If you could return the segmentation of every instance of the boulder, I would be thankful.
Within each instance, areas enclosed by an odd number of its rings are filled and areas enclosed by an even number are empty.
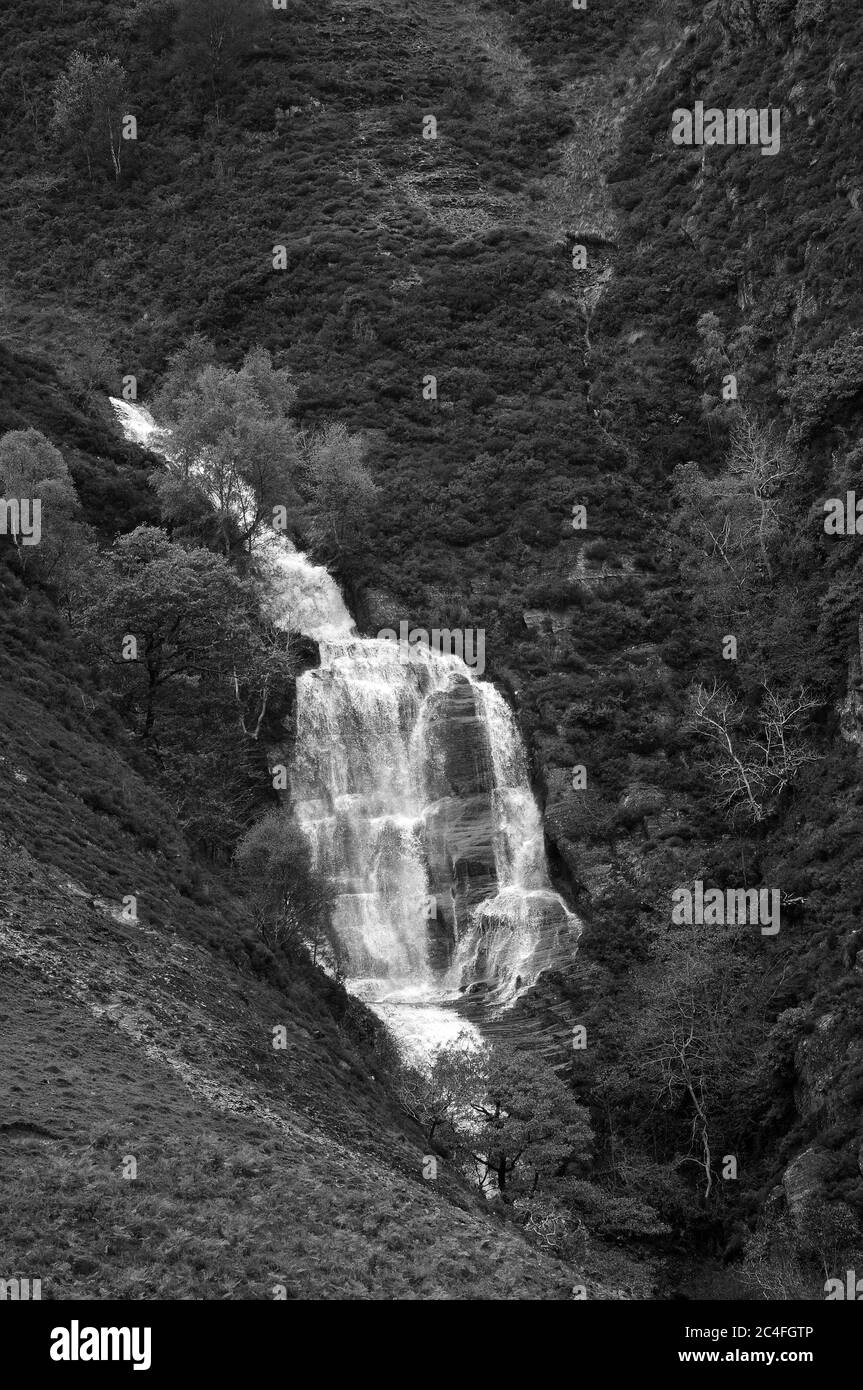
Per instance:
[[[807,1204],[823,1195],[826,1181],[834,1166],[831,1156],[821,1149],[810,1147],[795,1158],[783,1173],[782,1184],[789,1212],[795,1223],[804,1222]]]

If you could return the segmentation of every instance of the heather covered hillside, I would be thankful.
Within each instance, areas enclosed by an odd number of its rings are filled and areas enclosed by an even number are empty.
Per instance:
[[[863,15],[837,0],[590,0],[583,11],[555,0],[291,0],[283,9],[249,0],[9,0],[0,16],[6,71],[0,83],[0,495],[44,495],[43,540],[30,548],[0,534],[0,935],[3,1027],[14,1043],[0,1124],[0,1156],[23,1180],[0,1225],[6,1268],[35,1247],[56,1270],[53,1297],[259,1298],[283,1283],[295,1298],[562,1298],[823,1299],[825,1279],[863,1265],[863,942],[857,861],[863,825],[863,585],[854,520],[863,412],[861,285]],[[676,111],[764,112],[776,141],[674,142]],[[428,655],[407,669],[380,635],[405,624],[473,636],[458,666]],[[753,905],[748,920],[701,912],[708,893]],[[117,1177],[131,1153],[141,1179]]]

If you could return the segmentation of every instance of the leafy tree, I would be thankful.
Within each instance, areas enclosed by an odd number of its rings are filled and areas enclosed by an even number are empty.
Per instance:
[[[492,1050],[486,1075],[485,1097],[471,1105],[481,1124],[474,1141],[474,1160],[482,1170],[485,1181],[492,1175],[502,1196],[513,1185],[537,1190],[538,1185],[563,1176],[572,1164],[584,1164],[589,1157],[592,1138],[587,1110],[577,1103],[569,1087],[553,1072],[537,1065],[536,1055],[497,1047]]]
[[[330,928],[331,916],[335,895],[331,884],[313,873],[308,841],[289,810],[281,808],[267,813],[245,834],[236,852],[237,864],[250,886],[256,921],[263,940],[269,947],[304,942],[312,945],[313,962],[317,963],[319,944],[326,939],[338,960],[338,942]]]
[[[51,124],[52,133],[61,145],[67,145],[86,156],[89,178],[93,176],[93,158],[98,148],[108,147],[115,178],[119,179],[121,171],[122,122],[128,108],[126,71],[118,59],[105,57],[94,59],[76,50],[71,56],[65,70],[56,79],[52,93],[53,113]]]
[[[328,425],[307,444],[306,464],[312,488],[310,505],[312,513],[311,538],[333,558],[352,552],[367,520],[378,491],[364,460],[366,449],[364,442],[358,435],[352,435],[341,422]]]
[[[101,405],[106,391],[116,392],[119,375],[113,355],[104,340],[94,333],[90,326],[81,324],[81,331],[73,352],[65,353],[57,374],[72,399],[80,406],[92,405],[92,397],[97,396]]]
[[[195,330],[168,358],[168,368],[152,403],[157,420],[170,419],[175,416],[178,402],[185,393],[193,390],[199,373],[206,367],[218,365],[215,344],[205,335]]]
[[[118,539],[102,568],[84,616],[85,627],[117,689],[135,715],[141,735],[148,740],[154,736],[158,712],[174,691],[198,690],[202,684],[218,682],[241,703],[241,693],[257,683],[253,680],[240,686],[236,672],[239,664],[248,670],[250,660],[259,676],[262,659],[259,635],[255,627],[256,609],[253,594],[221,557],[201,548],[187,549],[171,543],[164,530],[140,525],[135,531]],[[287,679],[292,667],[287,652],[271,651],[269,658],[275,671]],[[124,657],[124,638],[135,638],[134,658]],[[249,711],[240,710],[239,717],[244,724]]]
[[[111,551],[90,569],[88,593],[79,620],[108,692],[141,738],[188,838],[211,857],[227,861],[269,792],[269,780],[259,742],[262,733],[277,734],[287,713],[297,664],[291,637],[268,624],[260,613],[258,597],[250,584],[241,580],[225,558],[202,548],[188,548],[171,542],[163,530],[147,525],[117,539]]]
[[[16,532],[12,536],[22,574],[29,563],[35,563],[42,578],[49,580],[61,567],[65,548],[72,546],[75,530],[71,517],[78,504],[77,494],[67,466],[59,450],[37,429],[9,431],[0,438],[0,498],[41,503],[41,539],[36,546],[25,546]]]
[[[534,1193],[540,1185],[549,1186],[566,1175],[571,1166],[584,1164],[590,1156],[592,1136],[587,1110],[577,1103],[569,1087],[532,1053],[516,1050],[501,1043],[482,1049],[470,1047],[461,1039],[437,1051],[425,1097],[427,1124],[434,1119],[430,1132],[444,1121],[458,1130],[460,1144],[473,1162],[481,1185],[498,1192],[505,1200],[518,1193]]]
[[[251,551],[253,540],[273,518],[275,508],[297,506],[296,480],[300,462],[296,431],[288,415],[297,394],[289,371],[274,368],[269,352],[258,347],[248,352],[238,372],[213,363],[208,341],[196,336],[173,359],[155,404],[171,434],[167,468],[153,475],[165,521],[213,541],[226,556],[239,546]]]
[[[428,1070],[421,1070],[405,1065],[400,1067],[394,1079],[396,1093],[404,1111],[421,1126],[428,1146],[454,1143],[456,1136],[455,1126],[457,1118],[463,1110],[473,1082],[473,1069],[468,1057],[473,1045],[467,1034],[460,1034],[456,1041],[436,1051],[433,1066]]]

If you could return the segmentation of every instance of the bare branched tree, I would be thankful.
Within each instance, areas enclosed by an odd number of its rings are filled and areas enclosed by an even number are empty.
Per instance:
[[[649,1072],[660,1076],[657,1100],[674,1113],[683,1113],[689,1124],[689,1148],[677,1157],[678,1167],[693,1164],[702,1172],[704,1202],[710,1198],[716,1177],[716,1153],[722,1154],[723,1139],[721,1118],[727,1109],[727,1093],[740,1066],[740,1054],[732,1041],[731,1023],[742,977],[729,939],[724,954],[714,956],[693,939],[680,954],[667,955],[663,965],[663,977],[654,1001],[655,1014],[649,1026],[653,1035],[643,1051]]]
[[[797,461],[786,442],[772,423],[766,424],[749,411],[741,409],[732,428],[729,472],[733,487],[749,500],[751,516],[741,532],[740,543],[746,545],[756,538],[761,559],[768,576],[772,578],[768,546],[780,527],[780,500],[782,488],[797,472]]]
[[[679,509],[674,528],[686,538],[685,545],[696,568],[704,566],[703,549],[709,562],[716,562],[732,577],[735,588],[744,589],[753,573],[761,572],[772,580],[771,545],[781,530],[784,489],[797,472],[798,462],[787,442],[772,423],[764,423],[751,412],[741,408],[732,427],[727,467],[713,478],[705,476],[694,461],[681,466],[675,472],[675,491]]]
[[[691,696],[688,727],[709,740],[717,754],[713,767],[723,805],[755,822],[762,821],[803,765],[817,759],[817,753],[799,737],[798,728],[801,718],[818,704],[803,688],[797,695],[783,696],[764,685],[764,694],[757,716],[757,729],[750,733],[745,729],[745,717],[738,698],[729,688],[715,680],[710,688],[700,683]]]

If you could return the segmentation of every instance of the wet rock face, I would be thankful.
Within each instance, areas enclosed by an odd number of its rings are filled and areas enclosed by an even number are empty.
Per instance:
[[[437,908],[436,921],[429,924],[430,960],[435,969],[455,966],[463,987],[485,982],[494,989],[501,983],[516,988],[551,963],[570,942],[571,917],[564,903],[549,886],[539,811],[526,783],[526,770],[520,757],[514,755],[513,740],[501,706],[466,679],[458,679],[430,699],[423,729],[428,752],[425,779],[431,797],[423,816],[422,850]]]
[[[321,663],[319,643],[313,638],[300,635],[293,635],[291,641],[296,663],[296,674],[300,675],[307,670],[319,668]]]
[[[428,725],[429,756],[432,766],[432,784],[442,795],[471,796],[491,793],[494,787],[494,774],[488,733],[471,684],[466,678],[454,682],[451,687],[438,693],[431,703]]]
[[[492,800],[494,777],[488,736],[468,680],[456,682],[434,701],[428,727],[430,760],[432,765],[431,783],[438,797],[425,811],[424,846],[432,891],[437,899],[437,923],[430,923],[433,952],[437,957],[455,944],[458,924],[465,925],[471,910],[496,891],[497,879],[494,845],[495,825]]]
[[[514,909],[505,889],[499,897],[500,909],[496,911],[493,903],[482,912],[478,949],[476,959],[476,973],[481,978],[494,978],[494,957],[507,942],[515,948],[520,925],[528,916],[537,942],[531,962],[533,972],[553,966],[563,950],[572,949],[577,938],[563,903],[555,893],[541,890],[535,891],[521,904],[520,913]]]
[[[442,949],[450,951],[457,938],[457,924],[466,925],[471,910],[495,892],[497,881],[493,841],[492,805],[490,795],[470,797],[448,797],[434,804],[426,814],[424,839],[431,889],[437,901],[437,922],[430,923],[432,944],[438,957]],[[449,960],[435,959],[435,965],[445,966]]]

